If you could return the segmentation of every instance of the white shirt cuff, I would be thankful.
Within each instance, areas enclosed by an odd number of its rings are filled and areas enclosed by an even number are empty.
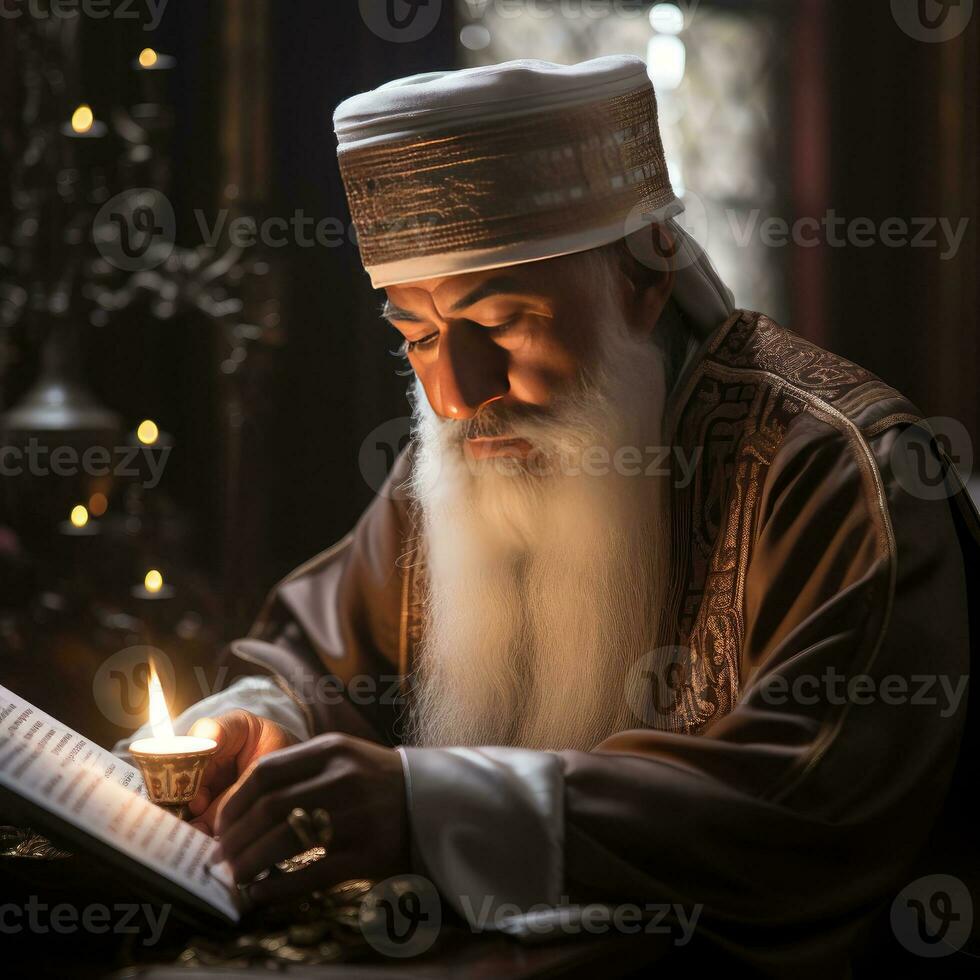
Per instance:
[[[510,915],[561,903],[564,879],[564,844],[563,769],[560,756],[549,752],[497,747],[412,748],[400,747],[405,773],[414,848],[423,866],[418,871],[431,879],[444,897],[475,929],[499,929]]]

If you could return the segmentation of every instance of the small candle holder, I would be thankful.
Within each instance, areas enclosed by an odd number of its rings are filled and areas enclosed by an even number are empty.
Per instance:
[[[217,744],[214,740],[190,736],[167,736],[140,739],[130,745],[129,750],[141,770],[150,800],[182,819],[186,816],[186,806],[198,792],[208,760],[217,751]]]
[[[137,599],[152,601],[156,602],[171,599],[177,594],[175,588],[168,584],[164,584],[153,590],[147,588],[145,584],[134,585],[130,590],[130,594]]]

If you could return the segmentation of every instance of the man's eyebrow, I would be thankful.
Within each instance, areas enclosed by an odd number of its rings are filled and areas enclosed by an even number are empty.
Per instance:
[[[532,296],[530,295],[538,295],[525,284],[516,278],[504,276],[498,276],[482,283],[468,294],[456,302],[451,308],[451,312],[456,312],[471,306],[484,299],[494,295],[503,294]]]
[[[397,306],[386,300],[383,304],[381,310],[381,315],[384,319],[391,320],[398,320],[410,322],[423,322],[422,318],[416,314]]]
[[[491,296],[502,294],[532,296],[537,294],[526,285],[514,277],[498,276],[482,283],[451,306],[451,312],[457,312]],[[401,308],[387,300],[382,304],[381,315],[384,319],[408,322],[425,322],[424,318],[408,310]]]

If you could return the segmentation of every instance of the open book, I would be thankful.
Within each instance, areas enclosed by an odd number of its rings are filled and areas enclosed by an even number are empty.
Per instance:
[[[148,800],[140,772],[0,685],[0,790],[25,803],[31,822],[73,843],[78,850],[103,858],[130,874],[137,868],[137,876],[149,889],[228,922],[237,922],[244,909],[243,900],[223,865],[218,864],[216,841]]]

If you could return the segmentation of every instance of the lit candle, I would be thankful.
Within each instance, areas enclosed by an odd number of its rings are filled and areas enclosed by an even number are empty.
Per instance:
[[[176,735],[159,677],[151,661],[148,684],[149,711],[148,719],[152,733],[150,737],[137,740],[130,745],[129,751],[141,769],[149,798],[155,803],[181,816],[185,816],[186,806],[198,792],[208,760],[218,748],[214,740],[198,737]]]
[[[127,435],[127,443],[136,450],[132,455],[133,466],[129,472],[134,483],[144,487],[157,485],[161,479],[174,446],[174,438],[155,420],[146,416]]]
[[[159,428],[153,420],[149,419],[145,419],[138,426],[136,432],[137,439],[141,444],[149,446],[155,444],[158,440],[160,435]]]
[[[173,68],[176,64],[176,59],[169,55],[159,53],[155,49],[148,47],[141,50],[133,64],[134,69],[142,72],[153,71],[165,71]]]
[[[152,48],[148,47],[141,50],[132,63],[132,67],[136,72],[140,80],[141,96],[144,102],[151,103],[164,103],[166,96],[166,81],[169,71],[175,67],[176,59],[170,55],[162,54]]]
[[[150,418],[144,418],[128,436],[129,445],[139,446],[144,452],[151,451],[160,451],[165,458],[174,444],[174,439],[168,432],[163,430],[155,420]]]
[[[82,103],[75,108],[68,122],[63,124],[60,131],[68,140],[69,165],[73,167],[82,166],[90,167],[97,162],[98,153],[103,145],[102,139],[107,133],[107,125],[96,119],[89,104]]]
[[[171,599],[175,594],[175,589],[164,581],[162,573],[157,568],[151,568],[145,574],[143,584],[132,587],[131,594],[136,598],[153,601]]]
[[[93,537],[99,533],[98,523],[91,520],[88,509],[81,503],[72,508],[68,520],[59,523],[59,532],[68,537]]]

